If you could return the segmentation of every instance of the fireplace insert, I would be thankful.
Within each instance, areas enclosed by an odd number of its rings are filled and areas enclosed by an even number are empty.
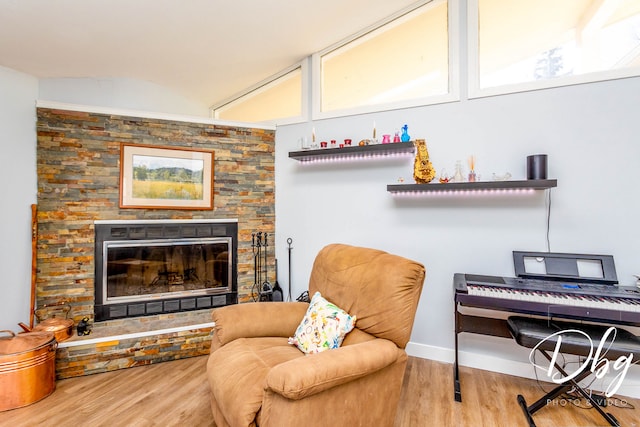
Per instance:
[[[95,321],[211,308],[237,303],[237,220],[192,221],[184,220],[169,221],[120,221],[95,223]]]

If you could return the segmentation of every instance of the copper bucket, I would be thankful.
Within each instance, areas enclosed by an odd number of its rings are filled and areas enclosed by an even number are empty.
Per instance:
[[[57,343],[52,332],[34,332],[15,334],[11,331],[4,330],[0,333],[6,336],[0,336],[0,412],[29,405],[49,396],[55,389],[55,359]]]

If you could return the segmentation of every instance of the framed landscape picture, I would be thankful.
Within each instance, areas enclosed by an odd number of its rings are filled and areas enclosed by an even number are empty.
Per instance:
[[[213,210],[213,151],[143,145],[133,145],[122,143],[121,147],[120,170],[120,208],[169,209]]]

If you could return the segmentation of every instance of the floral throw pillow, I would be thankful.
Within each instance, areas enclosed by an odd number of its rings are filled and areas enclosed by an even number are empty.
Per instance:
[[[296,330],[294,336],[288,339],[288,343],[296,346],[303,352],[307,354],[316,353],[340,347],[345,336],[354,328],[356,320],[356,316],[351,316],[345,311],[338,307],[321,296],[320,292],[316,292],[311,299],[309,307],[302,321]]]

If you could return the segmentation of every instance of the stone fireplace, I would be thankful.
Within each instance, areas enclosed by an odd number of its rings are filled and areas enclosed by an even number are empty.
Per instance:
[[[273,235],[275,226],[275,179],[274,168],[275,130],[213,123],[136,116],[93,109],[82,111],[39,103],[37,110],[37,170],[38,176],[36,305],[52,304],[63,300],[71,306],[69,315],[76,325],[85,318],[89,319],[91,334],[71,338],[59,344],[56,357],[56,374],[59,379],[86,375],[209,353],[212,325],[211,312],[222,305],[252,301],[253,271],[252,231],[261,230]],[[213,210],[128,209],[119,207],[120,148],[122,143],[214,150]],[[97,249],[106,245],[95,240],[105,232],[117,266],[105,273],[116,283],[115,294],[96,289],[96,282],[105,276]],[[202,253],[206,254],[205,266],[192,266]],[[168,247],[176,238],[184,242],[172,252]],[[232,253],[224,254],[230,234]],[[108,222],[117,226],[104,232],[102,226]],[[144,261],[131,260],[140,253]],[[133,281],[123,279],[131,272]]]
[[[237,303],[237,220],[210,220],[134,221],[95,221],[95,302],[94,307],[95,321],[99,321],[212,308]]]

